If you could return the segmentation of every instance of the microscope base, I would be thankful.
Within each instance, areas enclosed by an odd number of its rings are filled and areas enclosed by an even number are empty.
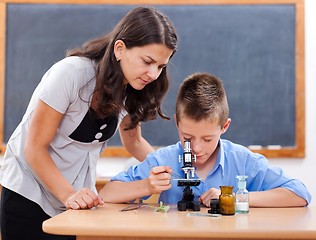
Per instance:
[[[186,201],[184,201],[182,200],[177,203],[177,207],[179,211],[186,211],[188,209],[192,209],[194,211],[200,211],[200,204],[199,202],[189,201],[190,202]]]
[[[194,195],[192,189],[188,185],[184,188],[183,193],[183,195],[182,200],[178,202],[177,206],[179,211],[186,211],[187,209],[191,209],[194,211],[200,211],[200,203],[194,201]]]

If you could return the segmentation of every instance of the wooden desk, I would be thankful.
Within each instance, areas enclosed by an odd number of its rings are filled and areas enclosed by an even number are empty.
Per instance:
[[[175,206],[171,205],[170,210],[166,213],[154,212],[152,208],[143,206],[137,210],[125,212],[118,211],[128,205],[122,204],[105,204],[104,206],[89,210],[69,210],[44,222],[43,227],[44,231],[50,233],[54,234],[77,235],[77,240],[86,240],[91,239],[95,240],[108,239],[149,239],[153,240],[172,239],[183,239],[187,238],[196,239],[275,239],[316,239],[316,208],[312,207],[308,208],[251,208],[249,214],[245,215],[223,216],[219,217],[191,216],[187,215],[193,211],[179,212]],[[203,207],[199,213],[206,213],[207,209]]]

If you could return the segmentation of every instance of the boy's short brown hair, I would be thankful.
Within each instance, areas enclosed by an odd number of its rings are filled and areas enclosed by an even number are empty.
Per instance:
[[[225,90],[222,81],[218,78],[208,73],[194,73],[186,78],[180,86],[177,98],[176,105],[176,117],[178,122],[183,116],[188,117],[196,121],[209,120],[213,122],[217,121],[222,128],[227,121],[229,112],[229,108]]]

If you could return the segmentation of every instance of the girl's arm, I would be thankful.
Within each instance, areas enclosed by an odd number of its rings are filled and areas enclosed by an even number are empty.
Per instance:
[[[124,130],[129,124],[131,120],[129,115],[126,115],[123,119],[121,123],[119,128],[120,136],[123,146],[125,147],[130,154],[140,161],[143,161],[149,153],[153,151],[155,149],[142,137],[141,132],[141,127],[142,126],[138,125],[133,129],[129,130]]]
[[[43,101],[39,100],[32,117],[24,149],[25,153],[26,159],[29,164],[38,177],[49,191],[55,196],[68,208],[78,209],[81,208],[90,208],[102,204],[101,200],[95,193],[88,189],[83,189],[77,192],[67,180],[63,176],[55,164],[48,151],[49,146],[54,137],[63,115],[46,104]]]

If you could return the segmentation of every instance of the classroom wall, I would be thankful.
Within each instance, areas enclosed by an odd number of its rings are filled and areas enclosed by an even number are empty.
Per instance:
[[[316,169],[316,13],[315,15],[316,7],[316,0],[305,0],[305,69],[306,105],[306,151],[305,158],[301,159],[269,159],[271,165],[283,168],[290,176],[297,178],[304,182],[307,187],[310,191],[313,197],[311,205],[316,206],[316,179],[315,175]],[[104,175],[108,176],[122,169],[125,169],[130,163],[134,163],[133,159],[128,159],[128,161],[122,161],[122,159],[101,159],[98,169],[98,173]]]

